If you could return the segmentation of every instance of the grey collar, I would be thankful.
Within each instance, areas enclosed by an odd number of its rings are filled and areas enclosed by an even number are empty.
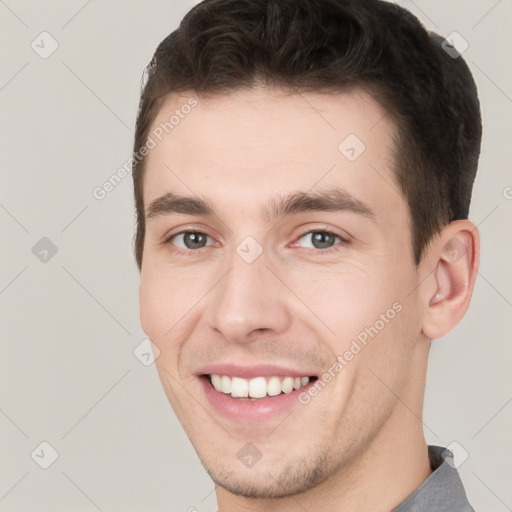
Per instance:
[[[433,471],[431,475],[424,481],[422,485],[407,498],[391,512],[475,512],[467,499],[464,488],[453,460],[453,455],[451,451],[445,448],[437,446],[429,446],[428,451],[431,467]]]

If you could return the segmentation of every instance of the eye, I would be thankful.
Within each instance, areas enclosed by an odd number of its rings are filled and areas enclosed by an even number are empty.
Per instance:
[[[348,243],[348,240],[337,234],[328,230],[311,230],[301,235],[292,246],[299,246],[308,249],[313,249],[315,253],[331,252],[332,250],[336,250],[334,246],[341,242]],[[180,250],[176,252],[179,254],[183,254],[195,252],[205,247],[215,245],[215,241],[204,232],[192,230],[188,230],[172,235],[163,242],[166,244],[170,243]]]
[[[319,230],[317,231],[310,231],[301,236],[297,241],[297,243],[306,248],[318,249],[320,253],[323,250],[327,250],[331,248],[338,242],[347,242],[341,236],[329,231],[323,230]]]
[[[166,243],[171,243],[177,247],[181,249],[190,250],[200,249],[207,246],[207,242],[210,237],[204,233],[199,231],[185,231],[173,235],[166,240]]]

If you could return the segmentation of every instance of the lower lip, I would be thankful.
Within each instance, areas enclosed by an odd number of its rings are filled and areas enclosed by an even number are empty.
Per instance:
[[[246,400],[237,398],[233,398],[229,395],[216,390],[211,384],[208,378],[202,376],[200,379],[206,397],[210,403],[220,414],[233,420],[251,422],[263,422],[275,416],[288,411],[295,406],[300,405],[298,398],[299,394],[307,390],[314,382],[311,382],[305,386],[286,394],[285,393],[272,397],[268,397],[255,400]]]

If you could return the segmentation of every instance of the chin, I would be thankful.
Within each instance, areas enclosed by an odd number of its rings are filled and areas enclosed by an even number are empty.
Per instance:
[[[250,468],[245,468],[238,459],[234,459],[230,465],[217,462],[212,464],[207,463],[200,457],[201,461],[207,472],[214,482],[231,494],[251,499],[277,499],[290,497],[310,490],[329,478],[336,470],[328,459],[328,453],[318,455],[315,459],[305,458],[295,461],[286,461],[281,463],[265,464],[262,459]]]

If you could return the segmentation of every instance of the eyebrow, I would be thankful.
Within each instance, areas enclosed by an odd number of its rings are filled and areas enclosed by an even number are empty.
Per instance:
[[[282,216],[314,211],[343,212],[351,212],[375,221],[375,214],[368,205],[347,192],[337,188],[332,188],[324,191],[310,192],[298,191],[285,196],[281,195],[270,198],[264,210],[265,217],[270,221]],[[146,210],[146,219],[151,219],[157,217],[174,214],[183,214],[207,216],[212,216],[216,215],[213,207],[209,202],[198,197],[190,196],[182,196],[169,192],[152,201]]]

